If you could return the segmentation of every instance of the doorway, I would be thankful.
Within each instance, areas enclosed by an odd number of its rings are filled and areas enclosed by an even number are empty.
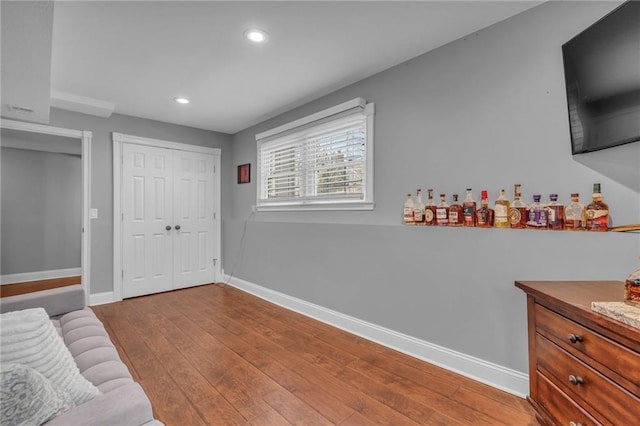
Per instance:
[[[221,275],[220,256],[220,239],[221,231],[219,214],[220,206],[220,149],[209,148],[114,133],[114,276],[116,280],[114,295],[115,300],[215,282]]]
[[[89,217],[90,195],[90,162],[91,132],[67,129],[38,124],[2,119],[0,125],[2,129],[3,179],[2,254],[2,283],[11,294],[15,294],[77,283],[81,283],[85,289],[86,303],[89,304],[90,286],[90,226]]]

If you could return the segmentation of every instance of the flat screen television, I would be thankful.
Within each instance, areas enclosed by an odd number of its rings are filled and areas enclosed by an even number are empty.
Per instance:
[[[640,140],[640,1],[628,1],[576,36],[562,46],[572,153],[577,154],[599,150]]]

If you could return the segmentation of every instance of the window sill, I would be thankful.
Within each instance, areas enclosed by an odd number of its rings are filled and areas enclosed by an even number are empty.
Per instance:
[[[286,204],[258,205],[256,209],[258,212],[265,211],[369,211],[374,210],[374,202],[345,202],[343,203],[318,203],[296,204]]]

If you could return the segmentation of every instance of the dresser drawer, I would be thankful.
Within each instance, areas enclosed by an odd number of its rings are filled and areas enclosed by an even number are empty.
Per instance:
[[[640,399],[617,385],[541,335],[536,333],[535,343],[537,356],[538,370],[553,380],[556,385],[573,400],[582,406],[598,420],[604,424],[626,425],[638,424],[638,407],[640,407]]]
[[[612,379],[631,392],[640,397],[640,354],[616,343],[566,318],[551,311],[540,305],[535,304],[536,330],[541,334]]]
[[[536,401],[541,406],[561,425],[568,425],[572,424],[586,426],[601,425],[596,420],[587,413],[573,401],[544,375],[537,371],[537,388],[536,392],[537,396]]]

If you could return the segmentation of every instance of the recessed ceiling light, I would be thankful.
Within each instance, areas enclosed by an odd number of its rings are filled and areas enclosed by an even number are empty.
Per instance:
[[[182,97],[178,97],[174,98],[174,101],[181,104],[188,104],[190,103],[189,99]]]
[[[244,32],[244,36],[249,40],[255,43],[263,43],[267,42],[268,38],[268,34],[264,31],[259,29],[249,29]]]

